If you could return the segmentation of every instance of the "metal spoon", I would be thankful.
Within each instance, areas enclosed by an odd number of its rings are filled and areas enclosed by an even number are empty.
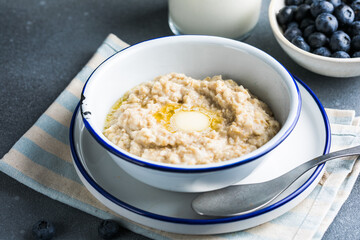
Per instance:
[[[327,161],[342,157],[360,155],[360,146],[350,148],[330,153],[320,156],[308,161],[279,177],[269,181],[260,183],[241,185],[236,185],[213,191],[203,193],[196,197],[192,202],[192,207],[194,211],[201,215],[212,216],[232,216],[250,213],[264,207],[286,190],[291,184],[306,172],[312,168]]]

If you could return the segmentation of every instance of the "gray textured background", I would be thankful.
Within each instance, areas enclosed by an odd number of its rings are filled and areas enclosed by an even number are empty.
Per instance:
[[[167,0],[59,0],[55,1],[45,0],[0,0],[0,110],[0,157],[4,155],[21,136],[27,131],[81,69],[110,32],[115,34],[130,44],[161,36],[172,35],[167,23]],[[30,230],[33,223],[42,218],[50,219],[57,227],[57,239],[97,239],[97,226],[101,220],[48,198],[26,187],[4,174],[0,172],[0,239],[31,239]],[[354,109],[360,114],[359,98],[360,78],[338,79],[319,76],[300,67],[287,57],[275,41],[267,20],[267,7],[270,0],[264,0],[262,16],[254,32],[247,42],[269,53],[312,88],[325,107],[345,109]],[[323,239],[360,239],[360,205],[358,201],[360,193],[360,184],[358,180],[352,193],[335,220],[326,233]],[[143,237],[124,230],[121,239],[144,239]]]

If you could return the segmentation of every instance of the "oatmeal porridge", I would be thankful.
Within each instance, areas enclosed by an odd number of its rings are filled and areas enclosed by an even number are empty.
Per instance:
[[[104,134],[108,139],[121,148],[135,155],[151,160],[165,163],[195,165],[219,162],[242,156],[253,151],[268,142],[280,129],[280,124],[275,119],[268,106],[254,96],[246,89],[232,80],[223,80],[221,76],[208,77],[203,80],[197,80],[183,74],[171,73],[134,87],[115,103],[106,118],[104,129]]]

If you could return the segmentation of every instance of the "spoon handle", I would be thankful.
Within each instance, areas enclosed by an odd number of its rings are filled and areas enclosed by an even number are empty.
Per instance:
[[[345,149],[329,153],[315,158],[302,164],[285,174],[280,177],[284,176],[283,182],[286,176],[286,178],[288,183],[290,182],[292,183],[306,172],[312,168],[321,164],[328,161],[336,159],[342,157],[352,156],[356,155],[360,155],[360,146],[356,146],[354,147]]]
[[[251,184],[230,186],[219,190],[203,193],[198,196],[193,200],[192,205],[193,209],[200,215],[215,216],[232,216],[250,213],[263,207],[276,198],[301,176],[306,172],[314,167],[327,161],[343,157],[358,155],[360,155],[360,146],[350,148],[330,153],[317,157],[302,164],[288,172],[272,180],[266,182]]]

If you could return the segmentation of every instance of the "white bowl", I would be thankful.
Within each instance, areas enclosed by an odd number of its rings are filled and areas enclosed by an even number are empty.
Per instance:
[[[86,83],[82,92],[81,111],[85,126],[102,147],[107,151],[118,165],[135,178],[149,185],[166,190],[185,192],[195,192],[208,191],[225,187],[237,182],[250,174],[255,167],[268,157],[271,150],[275,148],[289,135],[296,124],[299,117],[301,105],[301,98],[295,81],[285,68],[269,55],[254,47],[237,41],[219,37],[201,36],[175,36],[155,39],[132,46],[114,55],[108,59],[95,70]],[[202,79],[208,76],[219,75],[232,79],[248,88],[251,92],[269,105],[275,116],[282,126],[279,132],[268,142],[258,149],[244,156],[219,163],[190,166],[160,163],[141,158],[119,148],[105,137],[102,132],[106,115],[113,104],[127,91],[140,83],[152,80],[156,77],[172,72],[178,72],[197,79]]]
[[[279,11],[279,10],[285,6],[285,0],[272,0],[269,6],[268,12],[270,25],[273,33],[277,41],[283,50],[297,63],[301,66],[313,72],[317,73],[321,75],[333,77],[349,77],[360,76],[360,58],[350,58],[344,59],[338,58],[326,57],[310,53],[299,48],[294,45],[284,37],[283,32],[276,19],[276,15]]]

